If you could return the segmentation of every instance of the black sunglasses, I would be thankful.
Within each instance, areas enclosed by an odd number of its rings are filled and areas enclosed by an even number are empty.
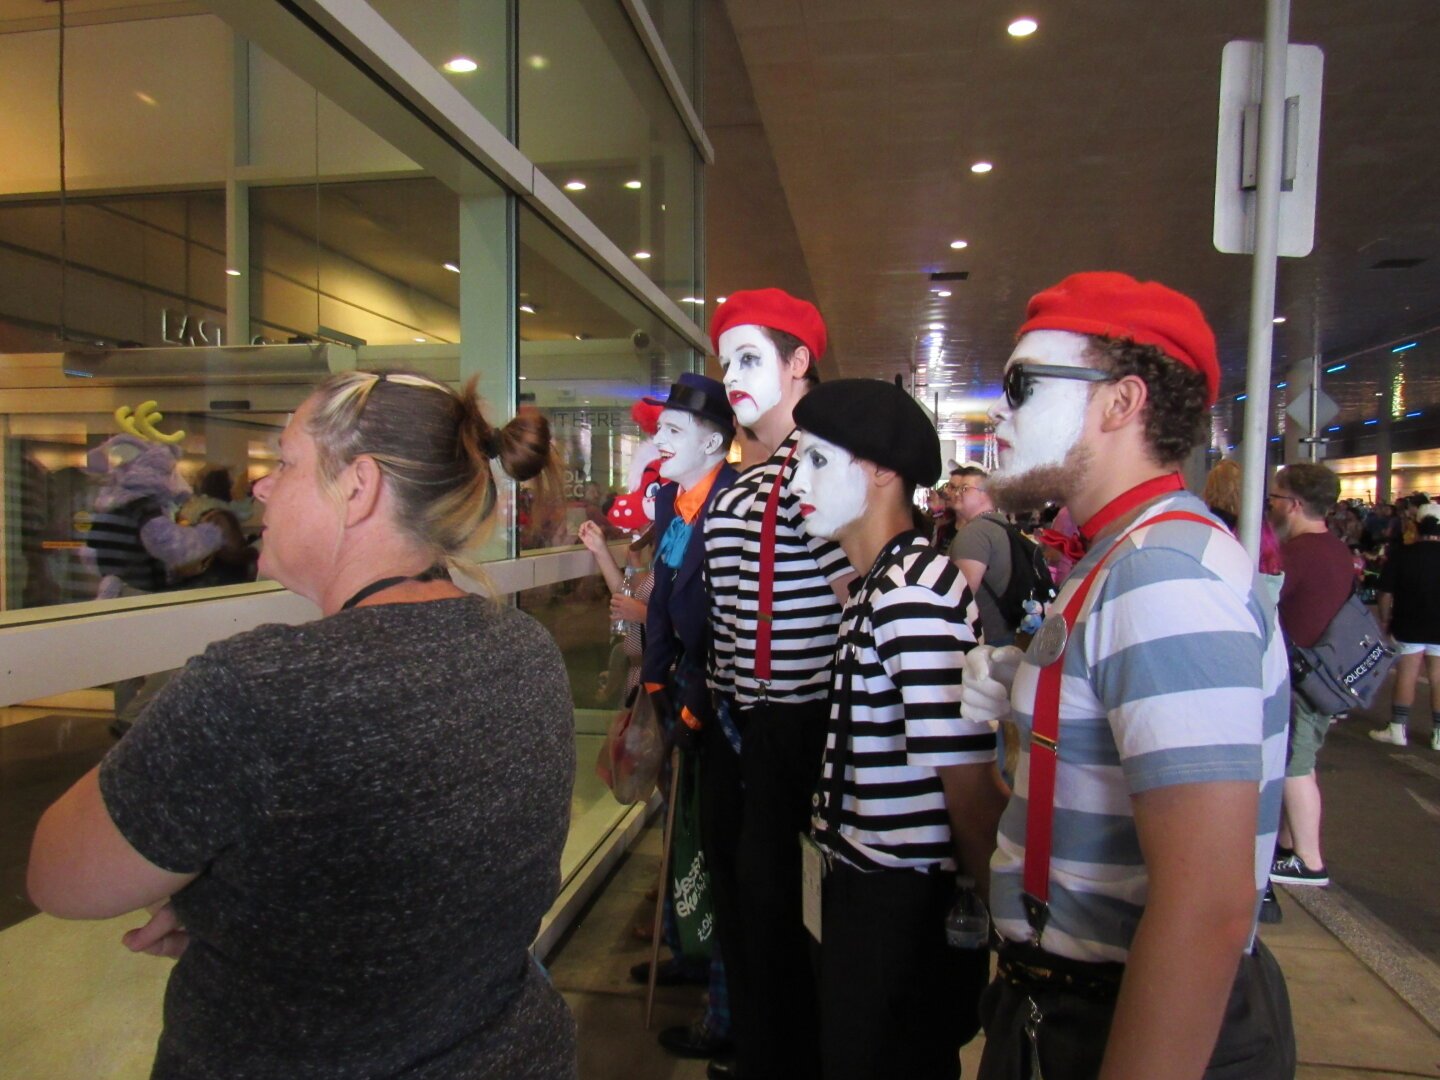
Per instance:
[[[1002,385],[1005,398],[1011,408],[1017,408],[1027,400],[1034,388],[1034,381],[1039,378],[1056,378],[1095,382],[1113,381],[1114,375],[1099,369],[1037,364],[1015,364],[1004,373]]]

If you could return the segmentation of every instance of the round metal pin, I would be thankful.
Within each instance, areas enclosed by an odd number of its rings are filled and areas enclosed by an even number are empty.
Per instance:
[[[1063,655],[1068,639],[1068,628],[1062,614],[1055,612],[1046,618],[1032,640],[1027,653],[1027,659],[1040,667],[1046,667],[1057,661]]]

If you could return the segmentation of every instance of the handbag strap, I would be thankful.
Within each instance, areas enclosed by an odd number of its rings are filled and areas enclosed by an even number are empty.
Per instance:
[[[1059,742],[1059,704],[1064,661],[1071,631],[1100,570],[1128,537],[1140,529],[1168,521],[1182,520],[1195,522],[1219,529],[1223,528],[1203,515],[1187,511],[1169,511],[1140,522],[1123,532],[1087,573],[1060,613],[1065,625],[1065,645],[1053,661],[1041,669],[1035,698],[1029,762],[1022,903],[1038,944],[1049,916],[1049,875],[1052,851],[1055,784]]]
[[[760,542],[754,675],[764,697],[767,693],[771,675],[772,634],[776,536],[779,498],[786,472],[794,458],[797,447],[792,445],[786,458],[776,475],[769,492],[763,517]]]

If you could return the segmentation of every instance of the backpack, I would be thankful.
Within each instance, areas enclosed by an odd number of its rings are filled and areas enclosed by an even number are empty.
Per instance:
[[[1026,616],[1025,601],[1034,601],[1044,608],[1055,598],[1057,591],[1048,565],[1038,544],[1025,537],[1015,525],[999,521],[1009,538],[1011,571],[1009,580],[1003,592],[998,594],[990,584],[982,580],[982,586],[991,596],[1007,626],[1017,632]]]

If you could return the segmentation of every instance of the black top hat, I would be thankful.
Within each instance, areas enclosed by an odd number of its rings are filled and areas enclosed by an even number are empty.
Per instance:
[[[683,372],[671,386],[668,399],[661,403],[658,399],[645,399],[666,409],[678,409],[710,421],[726,432],[733,431],[734,417],[725,389],[721,383],[705,375]]]

